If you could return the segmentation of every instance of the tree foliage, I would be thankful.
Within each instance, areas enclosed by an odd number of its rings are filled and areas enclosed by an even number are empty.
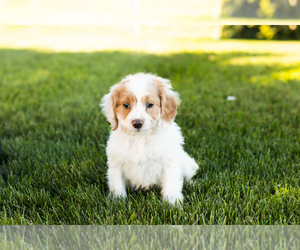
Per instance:
[[[299,0],[240,0],[224,0],[222,11],[222,17],[239,17],[266,18],[287,19],[295,19],[299,18],[300,14],[300,5]]]
[[[300,26],[294,25],[230,25],[228,26],[224,26],[222,32],[222,37],[225,38],[250,39],[254,39],[277,40],[300,40]]]

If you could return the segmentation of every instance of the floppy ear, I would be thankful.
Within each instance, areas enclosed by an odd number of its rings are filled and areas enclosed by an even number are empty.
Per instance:
[[[111,92],[102,98],[100,106],[101,106],[103,112],[107,118],[108,122],[110,122],[112,130],[115,131],[118,127],[118,120],[116,114],[116,100],[114,100],[114,97],[113,92],[114,92],[113,88],[111,88]]]
[[[172,90],[172,87],[169,80],[158,77],[156,77],[156,80],[158,84],[158,90],[160,99],[161,113],[161,119],[167,122],[169,122],[173,121],[177,113],[177,107],[178,107],[180,103],[179,94],[176,92]]]
[[[111,125],[112,130],[115,131],[118,127],[118,120],[116,111],[118,99],[119,99],[121,93],[125,91],[125,87],[124,84],[129,81],[128,78],[132,75],[128,75],[127,78],[123,79],[120,83],[116,84],[110,88],[110,93],[106,95],[102,98],[100,106],[101,106],[103,112],[107,118]]]

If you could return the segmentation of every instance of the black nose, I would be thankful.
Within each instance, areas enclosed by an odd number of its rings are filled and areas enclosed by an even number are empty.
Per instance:
[[[144,122],[145,121],[139,120],[133,120],[132,123],[134,128],[139,129],[143,126]]]

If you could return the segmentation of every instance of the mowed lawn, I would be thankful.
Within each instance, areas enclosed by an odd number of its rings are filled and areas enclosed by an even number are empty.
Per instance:
[[[208,52],[202,51],[159,54],[105,51],[85,53],[49,52],[34,50],[0,49],[0,131],[2,151],[0,158],[0,224],[227,224],[300,224],[300,52],[290,50],[290,42],[234,42],[244,44],[243,50],[222,50],[223,43],[231,42],[214,42],[216,50]],[[129,197],[124,201],[115,202],[109,198],[106,177],[107,167],[105,149],[110,127],[99,107],[100,98],[109,91],[109,87],[128,74],[141,71],[154,73],[171,80],[174,89],[180,93],[182,101],[176,121],[180,126],[186,142],[185,149],[196,160],[200,167],[192,183],[185,183],[183,189],[185,199],[181,207],[173,207],[162,200],[159,188],[129,192]],[[236,101],[226,101],[227,96],[236,96]]]

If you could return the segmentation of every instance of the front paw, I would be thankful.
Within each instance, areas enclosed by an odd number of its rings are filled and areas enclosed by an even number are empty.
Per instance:
[[[125,199],[127,196],[126,190],[122,190],[118,191],[114,190],[112,190],[109,192],[109,196],[116,200],[119,199]]]
[[[175,195],[174,194],[172,195],[165,194],[163,195],[163,199],[167,201],[173,205],[175,205],[177,203],[179,206],[183,201],[183,195],[180,193],[179,193]]]

